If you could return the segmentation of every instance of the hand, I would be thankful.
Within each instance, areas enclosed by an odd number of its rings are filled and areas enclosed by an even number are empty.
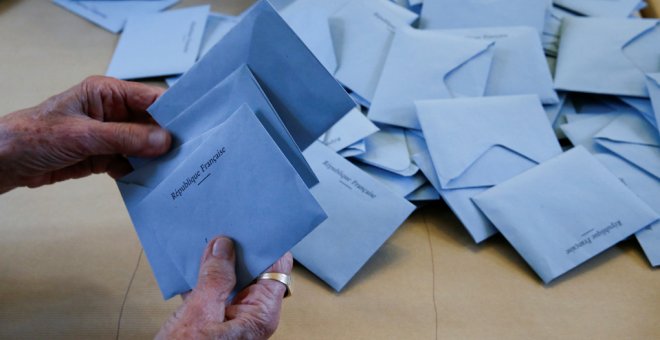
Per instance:
[[[236,283],[234,246],[229,238],[219,237],[209,243],[203,256],[197,287],[184,296],[184,302],[163,326],[156,337],[158,339],[265,339],[273,334],[279,322],[282,300],[287,288],[282,283],[270,280],[260,280],[239,292],[230,305],[225,304]],[[290,274],[293,262],[291,254],[289,252],[266,271]]]
[[[114,178],[120,177],[133,170],[124,156],[154,157],[164,153],[169,149],[171,141],[170,134],[156,125],[145,110],[163,93],[163,89],[142,84],[122,81],[111,78],[97,76],[88,78],[81,83],[35,107],[15,112],[0,118],[0,194],[20,186],[36,187],[61,181],[106,172]]]

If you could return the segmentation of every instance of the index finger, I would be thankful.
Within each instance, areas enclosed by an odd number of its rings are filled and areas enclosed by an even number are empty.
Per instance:
[[[150,116],[147,112],[147,108],[166,90],[162,88],[135,82],[124,81],[113,78],[101,76],[94,76],[86,78],[80,85],[81,95],[84,109],[88,116],[99,121],[118,122],[143,122],[151,120]]]

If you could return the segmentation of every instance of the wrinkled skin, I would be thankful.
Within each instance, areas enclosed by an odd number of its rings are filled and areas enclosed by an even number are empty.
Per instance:
[[[153,122],[146,110],[164,91],[160,88],[97,76],[89,78],[61,94],[52,97],[36,107],[25,109],[0,117],[0,194],[25,185],[32,188],[99,173],[107,173],[115,179],[133,171],[126,156],[153,157],[166,153],[171,144],[171,136]],[[197,287],[185,295],[183,304],[164,325],[156,337],[163,339],[264,339],[273,334],[279,322],[282,301],[286,288],[282,283],[270,280],[261,280],[251,285],[238,294],[228,306],[225,302],[235,284],[235,259],[233,243],[228,238],[219,237],[210,242],[203,256]],[[292,267],[292,256],[287,254],[268,270],[288,274]]]
[[[219,237],[210,242],[206,249],[202,259],[197,287],[184,296],[184,303],[165,324],[157,335],[156,339],[266,339],[274,333],[279,322],[281,306],[286,287],[280,282],[269,280],[260,280],[239,292],[230,304],[225,303],[235,285],[235,259],[233,243],[227,238]],[[289,252],[266,271],[290,274],[293,261],[291,254]]]
[[[70,179],[106,172],[114,178],[124,175],[132,170],[125,156],[153,157],[164,153],[170,148],[171,140],[169,133],[154,124],[145,110],[165,91],[160,88],[103,77],[91,77],[63,93],[52,97],[35,107],[15,112],[0,118],[0,194],[21,186],[36,187]]]

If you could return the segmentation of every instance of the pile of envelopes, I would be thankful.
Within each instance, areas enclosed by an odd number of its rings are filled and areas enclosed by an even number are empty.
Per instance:
[[[456,215],[477,244],[500,232],[547,283],[634,234],[653,267],[660,265],[660,21],[635,16],[645,4],[639,0],[396,0],[261,0],[238,17],[212,13],[207,5],[159,12],[173,1],[130,1],[150,4],[149,9],[124,18],[115,10],[123,30],[107,74],[122,79],[166,77],[171,88],[148,109],[156,121],[174,134],[173,151],[156,160],[132,159],[135,171],[117,182],[165,298],[195,287],[199,260],[207,241],[220,233],[237,240],[239,290],[286,252],[339,292],[416,208],[411,202],[443,200]],[[110,6],[111,1],[54,1],[80,15],[80,6]]]

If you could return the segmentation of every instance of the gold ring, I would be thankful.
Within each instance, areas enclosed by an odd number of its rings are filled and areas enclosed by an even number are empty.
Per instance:
[[[262,273],[258,278],[258,280],[272,280],[277,281],[285,285],[286,289],[285,293],[284,298],[290,297],[292,294],[292,279],[290,275],[282,273],[272,272]]]

